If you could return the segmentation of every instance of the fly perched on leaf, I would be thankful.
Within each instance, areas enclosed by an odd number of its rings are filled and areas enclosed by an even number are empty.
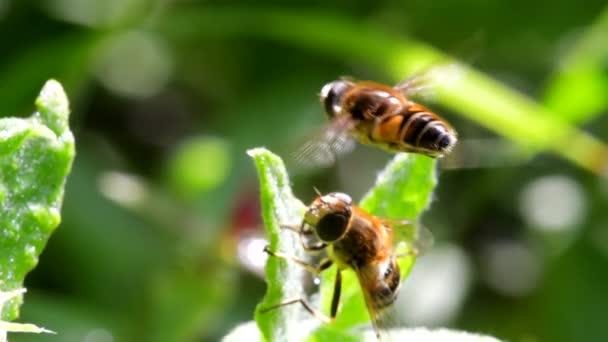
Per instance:
[[[311,252],[325,250],[328,256],[315,265],[289,254],[264,248],[269,255],[290,260],[304,267],[315,275],[327,269],[333,264],[338,265],[329,317],[315,309],[304,298],[292,298],[262,310],[264,312],[288,305],[299,303],[310,313],[325,322],[330,323],[335,319],[338,311],[342,286],[342,270],[351,269],[356,273],[377,338],[381,339],[393,318],[392,311],[401,283],[401,274],[397,259],[406,255],[400,255],[395,252],[395,244],[398,236],[405,236],[412,247],[408,255],[417,254],[432,243],[432,236],[428,230],[409,221],[397,221],[374,216],[354,205],[348,195],[336,192],[318,196],[309,207],[300,225],[283,227],[300,234],[302,246],[305,250]]]

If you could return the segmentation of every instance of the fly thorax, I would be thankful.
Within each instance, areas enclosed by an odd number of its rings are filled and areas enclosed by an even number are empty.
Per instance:
[[[353,119],[362,121],[375,119],[375,117],[383,115],[391,104],[392,97],[390,93],[380,90],[368,88],[360,89],[356,94],[349,95],[345,101],[345,112],[349,112]]]

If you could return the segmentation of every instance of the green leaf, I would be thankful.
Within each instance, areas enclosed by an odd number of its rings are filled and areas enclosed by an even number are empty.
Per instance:
[[[291,224],[300,222],[306,207],[293,195],[282,159],[263,148],[256,148],[247,152],[254,159],[259,175],[263,219],[269,239],[270,248],[274,251],[281,251],[301,257],[305,256],[298,237],[294,232],[280,228],[280,224]],[[268,285],[266,296],[256,310],[255,319],[265,339],[269,341],[290,341],[299,340],[308,335],[311,328],[306,329],[302,322],[310,318],[303,315],[302,308],[298,305],[292,305],[263,313],[259,310],[279,303],[283,300],[290,298],[305,297],[302,281],[303,269],[278,258],[269,258],[266,268],[266,277]]]
[[[60,84],[51,79],[45,85],[36,101],[37,112],[29,119],[8,118],[0,120],[0,284],[0,290],[7,291],[21,288],[25,275],[38,263],[38,258],[51,234],[60,222],[60,211],[63,197],[65,180],[70,171],[75,152],[73,135],[68,126],[69,111],[67,98]],[[22,299],[20,295],[3,307],[1,316],[3,320],[14,320],[18,315],[18,309]]]
[[[437,184],[436,166],[436,160],[422,155],[401,153],[396,155],[379,175],[374,186],[363,198],[360,203],[361,207],[375,215],[396,219],[416,219],[430,203],[432,191]]]
[[[55,332],[37,326],[33,324],[23,323],[16,323],[0,320],[0,342],[6,342],[8,332],[17,332],[40,333],[53,333]],[[11,299],[16,298],[20,296],[27,291],[25,288],[20,288],[15,290],[9,291],[0,291],[0,310],[3,308],[5,303]]]
[[[204,192],[217,187],[223,183],[228,175],[231,166],[230,149],[228,142],[219,138],[207,137],[195,137],[189,139],[178,146],[168,163],[168,180],[171,187],[176,193],[185,198],[192,198]]]
[[[374,215],[392,219],[415,221],[430,203],[432,192],[437,183],[437,178],[435,170],[436,160],[420,155],[400,153],[393,158],[379,175],[375,184],[359,203],[362,208]],[[370,320],[356,276],[352,271],[343,272],[343,283],[341,299],[341,307],[332,328],[345,329]],[[336,272],[335,265],[323,274],[321,290],[323,307],[328,310],[330,306]],[[407,256],[399,259],[402,281],[406,278],[415,262],[415,257]],[[407,229],[403,227],[406,231],[400,236],[407,241],[413,241],[418,238],[415,229]],[[411,250],[412,244],[399,245],[398,253],[406,253]],[[406,228],[420,228],[412,225]],[[430,235],[422,238],[431,239]]]
[[[364,196],[360,203],[361,207],[375,215],[392,219],[401,220],[419,221],[420,216],[428,207],[432,200],[432,193],[438,182],[437,178],[436,167],[437,160],[422,155],[401,153],[396,155],[392,160],[378,176],[375,186]],[[417,242],[415,247],[428,247],[432,242],[432,235],[424,226],[401,227],[397,234],[406,245],[398,245],[397,253],[408,253],[413,246],[411,242]],[[403,281],[415,263],[415,257],[404,257],[399,260]]]

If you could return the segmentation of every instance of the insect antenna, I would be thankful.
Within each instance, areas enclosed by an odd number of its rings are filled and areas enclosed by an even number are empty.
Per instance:
[[[322,197],[322,194],[314,185],[313,188],[316,194],[320,197]]]

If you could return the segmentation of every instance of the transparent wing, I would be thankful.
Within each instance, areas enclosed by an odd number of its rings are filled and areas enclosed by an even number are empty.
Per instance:
[[[451,152],[443,158],[439,160],[439,167],[443,169],[476,169],[487,168],[510,167],[518,166],[529,161],[530,155],[518,146],[505,139],[497,138],[485,138],[481,139],[461,139]]]
[[[314,136],[310,138],[295,152],[294,157],[299,166],[306,168],[315,166],[320,167],[327,167],[334,163],[339,155],[350,152],[354,148],[355,144],[354,139],[347,134],[356,126],[356,121],[346,117],[340,117],[331,121],[321,129]]]
[[[407,97],[412,97],[421,98],[425,100],[430,100],[436,96],[435,89],[438,86],[453,86],[464,76],[464,68],[460,65],[456,63],[448,63],[450,64],[437,65],[427,68],[423,71],[417,72],[412,76],[394,86],[394,88],[401,92]]]
[[[396,244],[394,254],[386,260],[358,266],[351,265],[358,278],[370,317],[376,339],[380,341],[392,341],[397,339],[391,338],[391,331],[402,326],[404,323],[400,316],[398,311],[394,304],[402,281],[409,272],[399,261],[401,256],[410,256],[410,269],[415,259],[411,256],[417,256],[431,246],[433,242],[433,236],[428,229],[416,221],[379,218],[386,228],[393,232]],[[387,264],[398,263],[401,270],[397,290],[390,290],[390,279],[386,278]]]
[[[372,326],[376,340],[384,342],[393,341],[389,329],[399,327],[401,323],[398,312],[393,304],[380,310],[376,309],[376,304],[375,306],[374,301],[369,290],[375,288],[378,284],[378,278],[368,274],[355,266],[352,266],[358,278],[371,321]],[[381,296],[382,292],[378,292],[375,296]],[[383,301],[383,298],[377,297],[378,301]]]
[[[381,218],[383,224],[392,231],[393,231],[395,248],[398,253],[411,253],[417,255],[423,254],[426,251],[434,244],[434,237],[430,230],[420,223],[420,222],[408,220],[401,220],[385,218]]]

